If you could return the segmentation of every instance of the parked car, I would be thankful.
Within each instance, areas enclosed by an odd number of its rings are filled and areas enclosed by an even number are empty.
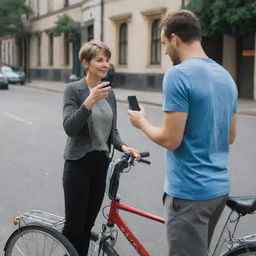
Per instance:
[[[8,89],[8,80],[6,76],[2,73],[0,71],[0,88],[3,89]]]
[[[9,83],[18,84],[16,83],[24,84],[25,82],[25,73],[22,71],[15,70],[10,66],[6,65],[2,65],[1,67],[0,65],[0,70],[7,78]]]

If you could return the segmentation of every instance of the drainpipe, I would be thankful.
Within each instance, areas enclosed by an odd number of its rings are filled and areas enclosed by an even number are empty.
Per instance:
[[[101,10],[101,19],[100,23],[102,23],[100,25],[101,27],[100,40],[103,41],[103,27],[104,23],[103,25],[104,13],[104,0],[101,0],[100,6]]]

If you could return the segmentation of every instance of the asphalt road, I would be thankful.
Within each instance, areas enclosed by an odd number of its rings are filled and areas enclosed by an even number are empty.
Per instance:
[[[62,185],[62,170],[64,161],[62,156],[66,138],[62,126],[62,94],[53,92],[11,85],[9,91],[0,91],[0,249],[4,247],[4,242],[13,230],[12,219],[19,214],[32,209],[38,209],[64,216],[64,207]],[[127,105],[123,103],[118,103],[118,126],[122,137],[128,145],[135,147],[142,151],[150,151],[152,164],[149,166],[138,164],[129,173],[122,176],[119,192],[123,203],[148,211],[159,216],[163,216],[163,209],[161,200],[163,191],[164,169],[164,150],[149,141],[146,136],[131,126],[127,119]],[[245,195],[256,194],[255,179],[256,166],[255,162],[256,144],[256,118],[252,116],[245,116],[239,115],[239,121],[237,141],[231,148],[230,162],[232,185],[232,195]],[[154,256],[166,255],[166,246],[163,225],[151,222],[140,217],[135,217],[124,213],[124,217],[134,232]],[[145,107],[149,118],[154,124],[161,124],[161,107],[146,105]],[[120,241],[117,245],[118,251],[122,252],[121,256],[131,256],[136,255],[134,249],[130,248],[120,232]],[[248,232],[252,229],[256,230],[256,221],[246,220],[239,233]],[[104,219],[100,213],[94,229],[99,230]],[[217,230],[222,226],[228,211],[225,211]],[[110,202],[106,199],[102,205],[106,205]]]

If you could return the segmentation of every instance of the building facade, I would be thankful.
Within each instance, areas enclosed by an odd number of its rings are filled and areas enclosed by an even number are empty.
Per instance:
[[[52,29],[59,16],[62,16],[64,13],[68,15],[75,21],[80,23],[82,16],[81,8],[84,1],[78,0],[34,0],[30,2],[35,15],[31,20],[31,25],[30,48],[29,54],[30,64],[30,71],[31,79],[59,80],[68,81],[72,68],[73,61],[72,46],[66,34],[63,34],[59,36],[53,36]]]
[[[52,29],[60,15],[67,14],[75,21],[80,23],[81,29],[81,44],[94,39],[103,41],[111,48],[112,54],[111,61],[115,69],[115,78],[112,86],[141,90],[160,91],[164,72],[172,65],[170,60],[163,52],[161,48],[159,25],[160,21],[167,13],[178,10],[188,2],[187,0],[88,0],[27,0],[34,11],[34,15],[30,22],[30,31],[28,55],[29,73],[32,79],[60,80],[67,82],[74,69],[74,50],[66,35],[53,36]],[[225,36],[218,38],[204,38],[203,43],[208,55],[228,69],[238,85],[240,97],[256,99],[256,81],[255,34],[240,38]],[[19,43],[11,38],[5,38],[0,41],[0,62],[16,66],[21,66],[23,58]]]
[[[17,62],[16,58],[17,54],[17,48],[15,44],[15,40],[13,38],[9,37],[5,37],[4,39],[3,37],[0,43],[0,63],[4,64],[8,64],[12,66],[17,66]]]
[[[173,0],[170,5],[169,2],[164,0],[143,0],[139,1],[133,0],[106,0],[104,14],[104,41],[109,45],[112,50],[113,55],[112,60],[116,72],[115,85],[119,87],[127,87],[132,89],[145,90],[161,90],[162,78],[165,71],[171,64],[170,60],[163,53],[161,49],[159,26],[161,20],[167,12],[179,10],[181,6],[181,0]]]

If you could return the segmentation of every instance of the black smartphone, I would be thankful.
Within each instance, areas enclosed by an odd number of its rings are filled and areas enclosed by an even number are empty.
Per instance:
[[[101,88],[111,87],[110,83],[106,85]],[[105,82],[105,81],[104,80],[104,82]]]
[[[129,96],[127,97],[130,109],[134,111],[140,111],[140,109],[136,96]]]

